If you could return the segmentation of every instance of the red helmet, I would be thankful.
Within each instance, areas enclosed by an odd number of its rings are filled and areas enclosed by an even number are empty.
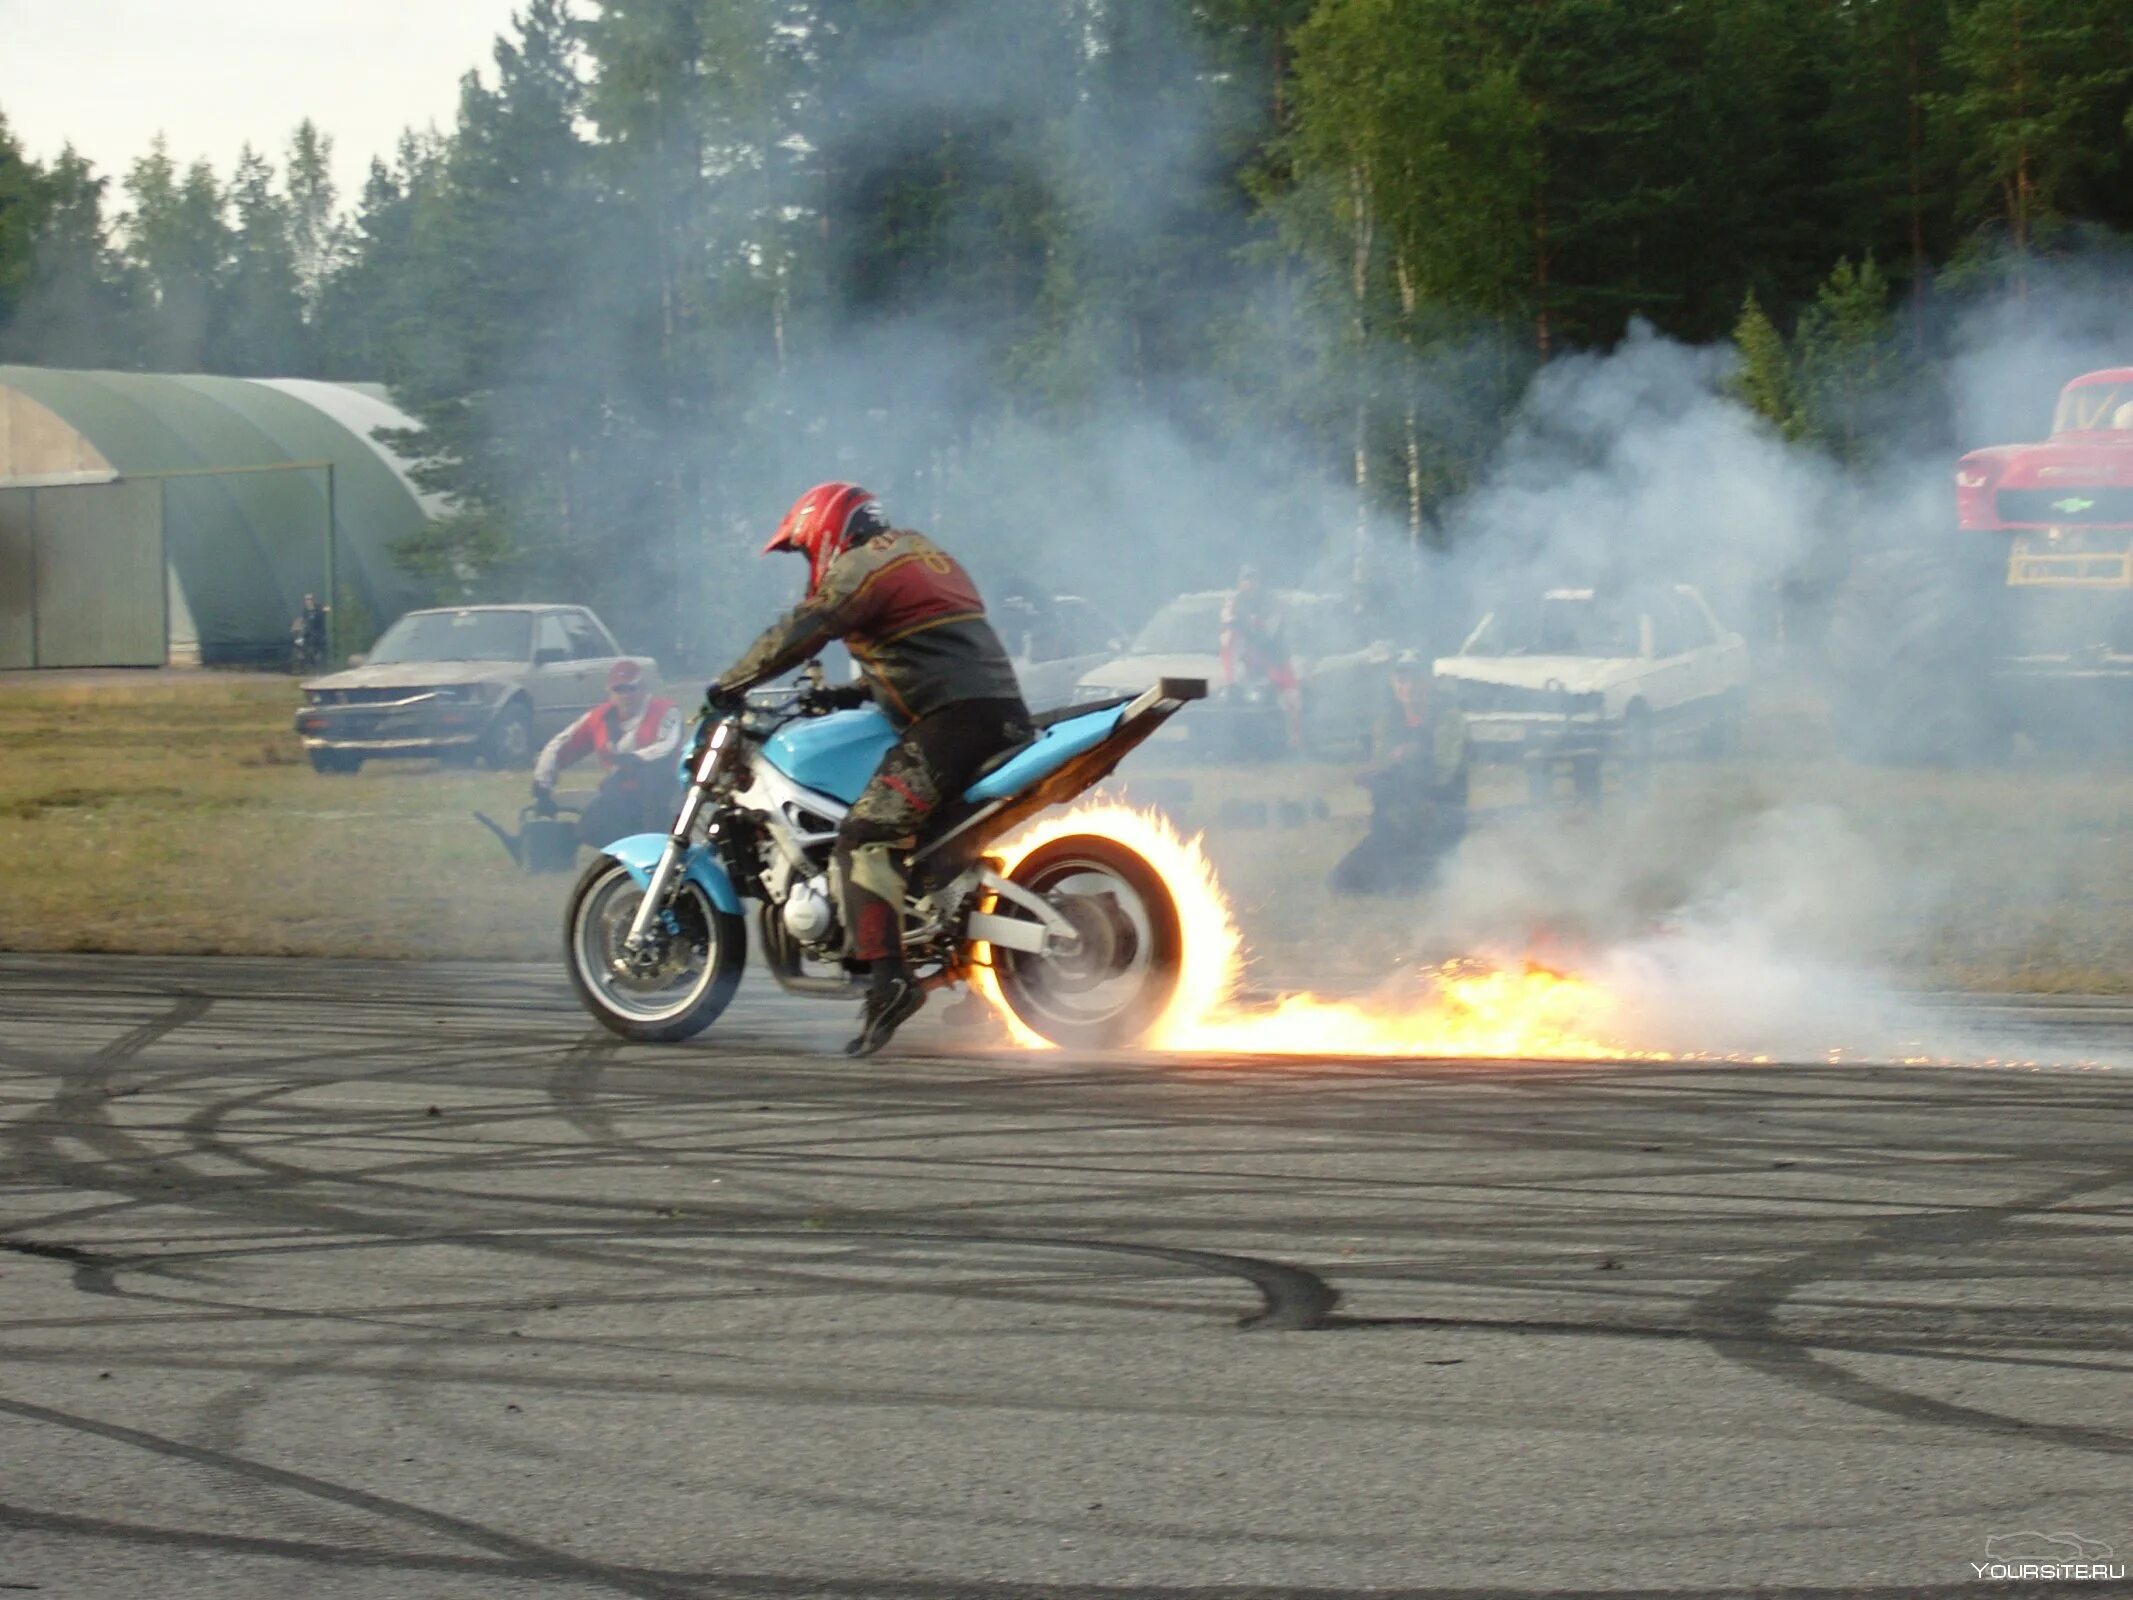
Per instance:
[[[850,483],[828,482],[807,490],[793,505],[763,549],[764,553],[791,549],[805,554],[809,562],[808,594],[813,595],[831,563],[847,549],[889,526],[879,504],[868,490]]]
[[[645,675],[641,666],[636,660],[624,658],[616,660],[609,670],[606,681],[609,691],[642,687]]]

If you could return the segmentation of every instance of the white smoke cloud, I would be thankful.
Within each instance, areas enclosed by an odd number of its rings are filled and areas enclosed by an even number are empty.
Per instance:
[[[1285,435],[1242,426],[1205,398],[1247,375],[1272,388],[1299,362],[1337,357],[1342,334],[1279,269],[1238,255],[1218,280],[1179,281],[1150,314],[1184,325],[1214,302],[1266,310],[1265,325],[1232,342],[1224,372],[1171,374],[1160,387],[1094,340],[1071,403],[1039,416],[1006,400],[999,332],[975,308],[943,305],[797,330],[787,362],[767,383],[747,451],[718,456],[720,525],[705,541],[697,661],[713,667],[797,587],[783,567],[735,563],[802,486],[832,474],[868,483],[899,518],[933,529],[995,589],[1010,582],[1097,597],[1129,628],[1174,593],[1224,583],[1250,558],[1283,580],[1338,586],[1358,539],[1412,568],[1398,587],[1417,632],[1449,645],[1492,601],[1565,585],[1693,582],[1753,647],[1756,694],[1814,708],[1818,648],[1830,598],[1859,547],[1954,537],[1951,468],[1960,448],[2042,434],[2056,387],[2079,370],[2133,359],[2133,276],[2109,265],[2067,285],[2033,274],[2026,291],[1949,295],[1904,338],[1935,358],[1860,420],[1862,460],[1846,468],[1821,451],[1788,443],[1726,392],[1737,359],[1729,346],[1688,347],[1638,323],[1614,350],[1563,356],[1536,373],[1501,441],[1483,456],[1516,354],[1487,332],[1412,362],[1384,355],[1353,381],[1411,397],[1418,423],[1473,481],[1427,531],[1445,550],[1416,549],[1401,508],[1363,510],[1322,414]],[[2005,830],[1925,810],[1913,837],[1891,836],[1907,797],[1841,765],[1814,732],[1758,754],[1734,786],[1663,768],[1653,798],[1481,823],[1410,912],[1411,950],[1564,948],[1620,985],[1668,1045],[1816,1057],[1827,1049],[1908,1052],[1928,1023],[1904,995],[1924,952],[1961,927],[1982,876],[2012,899],[2042,902],[2077,880],[2078,845],[2049,822]],[[1224,135],[1177,100],[1152,94],[1089,105],[1059,149],[1023,149],[1056,186],[1084,185],[1058,250],[1097,269],[1173,226],[1161,186],[1134,181],[1152,160],[1168,170],[1213,168]],[[847,138],[859,149],[909,121],[1003,110],[1002,88],[1040,71],[985,6],[970,6],[842,90]],[[1272,915],[1323,905],[1323,885],[1299,876]]]

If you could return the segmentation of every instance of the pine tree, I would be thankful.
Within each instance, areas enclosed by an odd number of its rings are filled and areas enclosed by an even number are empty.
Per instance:
[[[1957,182],[1951,123],[1939,110],[1955,81],[1946,59],[1950,9],[1946,0],[1875,0],[1874,5],[1833,7],[1834,44],[1829,107],[1824,119],[1827,146],[1835,158],[1812,203],[1825,246],[1888,261],[1914,295],[1921,294],[1956,238],[1951,201]],[[1787,304],[1806,298],[1805,286],[1785,285]]]
[[[307,322],[316,320],[326,284],[342,264],[345,247],[345,228],[338,211],[338,193],[331,167],[334,142],[307,117],[299,124],[289,142],[284,165],[288,233]]]
[[[1856,459],[1861,452],[1866,423],[1898,377],[1898,354],[1888,307],[1888,283],[1872,257],[1868,256],[1855,266],[1848,258],[1840,260],[1819,289],[1813,304],[1801,315],[1794,342],[1801,409],[1809,432],[1831,445],[1842,459]]]
[[[532,0],[493,49],[498,83],[492,90],[472,73],[463,81],[458,117],[436,177],[409,216],[403,322],[393,330],[391,359],[394,394],[422,425],[394,441],[416,457],[416,481],[450,499],[455,511],[401,553],[431,571],[476,576],[484,569],[597,597],[602,509],[596,491],[597,446],[608,424],[600,408],[613,357],[585,334],[588,297],[598,291],[590,246],[602,227],[602,198],[593,184],[589,149],[578,128],[585,105],[568,18],[559,0]]]
[[[1728,386],[1732,395],[1767,421],[1786,439],[1799,439],[1806,434],[1806,421],[1800,408],[1793,362],[1781,334],[1767,316],[1752,288],[1747,294],[1733,332],[1733,342],[1739,354],[1739,363]]]
[[[146,156],[136,160],[123,183],[132,206],[119,220],[126,263],[144,283],[138,353],[141,364],[159,371],[198,371],[206,369],[217,338],[231,242],[223,193],[210,165],[198,161],[181,174],[160,134]]]
[[[2124,162],[2133,103],[2133,27],[2122,0],[1962,0],[1952,8],[1953,25],[1945,56],[1960,78],[1958,88],[1934,102],[1961,141],[1965,173],[1972,179],[1968,215],[1995,213],[2017,265],[2061,221],[2099,202],[2114,204],[2121,218],[2130,213],[2115,180]]]
[[[0,339],[5,337],[7,327],[19,310],[33,279],[35,242],[41,227],[45,200],[43,173],[25,157],[0,113]]]
[[[612,580],[631,589],[617,601],[638,615],[657,615],[665,638],[689,637],[691,615],[717,609],[724,585],[706,583],[703,538],[725,521],[734,470],[752,463],[720,442],[746,436],[752,409],[775,384],[792,345],[795,43],[786,0],[609,0],[576,25],[588,72],[586,111],[598,136],[592,169],[606,202],[598,322],[591,335],[619,353],[604,404],[603,471],[632,485],[623,517],[636,555]]]
[[[392,164],[373,158],[355,216],[345,225],[343,256],[320,288],[315,331],[323,375],[344,379],[399,384],[417,365],[416,355],[430,339],[428,309],[422,300],[421,262],[415,252],[415,217],[435,206],[442,165],[441,141],[435,135],[403,134]]]
[[[0,332],[0,347],[10,359],[55,366],[108,367],[138,365],[139,358],[126,274],[111,248],[102,202],[109,180],[96,175],[91,164],[68,145],[43,176],[40,213],[33,241],[30,273],[11,325]]]
[[[230,242],[231,258],[221,288],[222,306],[210,359],[211,371],[248,376],[308,375],[313,369],[289,205],[274,189],[274,168],[247,145],[241,152],[228,194],[237,221]]]

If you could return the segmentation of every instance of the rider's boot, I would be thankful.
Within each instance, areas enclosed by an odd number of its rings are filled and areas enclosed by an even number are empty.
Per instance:
[[[848,1057],[871,1056],[888,1042],[896,1030],[925,1004],[925,991],[902,963],[892,958],[873,962],[870,973],[870,987],[863,1004],[860,1033],[844,1047]]]

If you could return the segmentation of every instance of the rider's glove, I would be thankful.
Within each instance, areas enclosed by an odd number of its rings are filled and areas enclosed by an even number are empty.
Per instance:
[[[800,697],[799,706],[804,713],[814,715],[854,708],[872,702],[871,689],[864,683],[851,684],[807,689]]]
[[[745,691],[726,687],[717,680],[707,687],[702,713],[703,718],[715,720],[744,710],[746,704]]]
[[[532,786],[532,797],[533,809],[537,815],[546,817],[555,815],[557,810],[552,787],[544,783],[536,782]]]

